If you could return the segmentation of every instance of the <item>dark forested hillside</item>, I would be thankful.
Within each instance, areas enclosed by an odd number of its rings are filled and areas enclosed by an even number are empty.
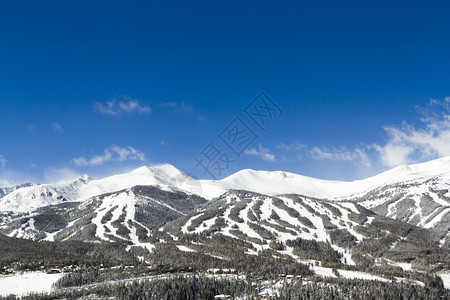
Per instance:
[[[403,297],[411,299],[425,299],[429,296],[445,299],[447,293],[440,278],[432,274],[450,270],[450,252],[440,244],[441,238],[435,231],[379,215],[357,203],[335,202],[292,194],[272,196],[242,190],[230,191],[215,199],[209,201],[198,196],[176,191],[168,191],[152,186],[137,186],[132,188],[93,197],[83,202],[66,202],[39,208],[29,213],[3,213],[0,240],[0,271],[6,274],[22,271],[45,272],[53,269],[64,270],[65,274],[55,285],[52,293],[46,296],[32,295],[29,299],[83,298],[88,295],[126,299],[209,299],[219,294],[258,299],[266,294],[283,299],[374,299]]]

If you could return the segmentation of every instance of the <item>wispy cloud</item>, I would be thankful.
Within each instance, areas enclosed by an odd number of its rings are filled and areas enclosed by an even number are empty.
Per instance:
[[[32,175],[28,173],[15,170],[11,170],[6,168],[0,172],[0,187],[10,187],[28,182],[37,182],[37,180]]]
[[[63,132],[64,130],[63,128],[59,123],[55,122],[51,124],[51,128],[56,131],[59,132]]]
[[[172,101],[170,102],[164,102],[160,103],[160,106],[163,107],[169,107],[177,111],[185,112],[189,112],[193,110],[193,106],[183,101],[179,102]]]
[[[361,148],[357,148],[353,150],[349,150],[345,147],[336,148],[334,147],[313,147],[309,152],[312,158],[316,160],[322,160],[345,161],[350,161],[357,162],[369,167],[371,166],[370,159],[366,153],[366,149]]]
[[[5,159],[3,155],[0,155],[0,164],[2,169],[4,169],[5,165],[7,160]]]
[[[387,142],[383,145],[374,145],[374,148],[379,152],[382,163],[387,166],[391,167],[403,164],[412,163],[419,160],[436,158],[450,155],[450,97],[446,97],[443,101],[432,99],[426,107],[416,107],[422,116],[421,120],[424,125],[421,129],[409,124],[405,121],[399,126],[385,126],[384,129],[388,136]]]
[[[0,178],[0,187],[10,187],[14,185],[15,184],[10,181],[6,179]]]
[[[145,161],[145,156],[143,152],[137,150],[130,146],[122,147],[124,148],[114,145],[105,149],[103,153],[99,155],[95,155],[89,158],[84,157],[80,157],[73,159],[74,163],[79,166],[96,166],[101,165],[108,162],[120,162],[132,160]]]
[[[277,148],[285,151],[289,151],[293,150],[297,151],[305,149],[307,146],[306,144],[302,144],[298,141],[294,141],[296,142],[285,144],[287,143],[281,143],[275,146]]]
[[[309,153],[313,159],[318,160],[349,161],[358,162],[365,166],[370,167],[374,160],[380,161],[384,166],[391,167],[406,164],[416,163],[421,161],[433,159],[445,156],[450,156],[450,97],[447,97],[443,100],[431,99],[428,105],[415,107],[421,116],[421,124],[415,126],[405,121],[398,125],[383,126],[383,128],[388,137],[384,143],[376,143],[369,145],[358,146],[349,150],[347,147],[313,147],[309,149]]]
[[[106,115],[118,116],[123,114],[130,113],[147,114],[151,112],[150,106],[143,104],[141,104],[139,100],[134,99],[128,96],[123,96],[119,97],[115,96],[111,100],[104,103],[98,102],[94,102],[94,108],[99,112]]]
[[[270,149],[268,148],[264,148],[260,143],[257,148],[246,149],[243,154],[256,156],[261,158],[262,160],[270,162],[275,162],[276,160],[275,155],[271,153]]]
[[[46,169],[43,174],[46,181],[46,182],[53,183],[69,182],[77,179],[82,176],[81,175],[81,174],[74,170],[68,167],[56,168],[51,167],[51,168]]]
[[[31,132],[34,132],[36,128],[37,127],[33,124],[29,123],[26,124],[26,129]]]

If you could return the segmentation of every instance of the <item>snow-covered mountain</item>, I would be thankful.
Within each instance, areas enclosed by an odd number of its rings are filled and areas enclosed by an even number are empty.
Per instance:
[[[39,185],[36,183],[26,183],[18,185],[9,187],[0,187],[0,198],[1,198],[12,192],[13,192],[21,188],[32,186],[34,186]]]
[[[173,166],[168,164],[150,167],[145,166],[128,173],[120,174],[97,180],[93,180],[85,175],[78,180],[67,184],[48,184],[22,188],[12,192],[9,198],[13,198],[18,201],[25,196],[36,199],[36,207],[39,206],[40,195],[45,194],[42,189],[54,190],[68,201],[82,201],[96,195],[120,190],[138,185],[146,185],[157,186],[166,190],[179,190],[198,195],[208,199],[215,198],[230,190],[245,190],[272,195],[285,194],[298,194],[320,199],[339,200],[347,200],[360,198],[371,191],[386,186],[402,183],[416,182],[420,184],[434,177],[438,182],[435,187],[442,190],[448,188],[450,184],[450,156],[421,164],[405,166],[400,166],[370,178],[348,182],[342,181],[323,180],[282,171],[258,171],[247,169],[238,172],[221,180],[195,180]],[[0,211],[8,210],[2,204],[5,199],[0,200]],[[44,201],[43,205],[49,203]],[[16,205],[19,210],[20,205]]]
[[[202,194],[205,198],[212,198],[217,197],[227,190],[236,189],[246,190],[273,195],[291,193],[300,194],[321,199],[339,200],[344,199],[351,199],[359,197],[374,189],[403,182],[410,182],[415,181],[422,182],[432,178],[439,177],[443,187],[447,188],[450,183],[450,157],[443,158],[419,164],[404,166],[400,166],[372,177],[361,180],[357,180],[348,182],[344,181],[323,180],[281,171],[256,171],[247,169],[238,172],[224,179],[217,181],[201,180]]]
[[[118,191],[138,185],[155,186],[170,190],[173,179],[179,179],[180,182],[189,177],[171,165],[167,164],[153,167],[141,167],[131,172],[112,176],[103,179],[95,180],[85,175],[74,181],[69,183],[47,184],[25,187],[16,190],[1,198],[0,199],[0,211],[27,212],[35,209],[68,201],[74,201],[79,202],[84,201],[94,196]]]
[[[265,171],[243,170],[221,180],[195,180],[173,166],[168,164],[150,167],[142,167],[128,173],[120,174],[96,180],[84,176],[75,181],[64,184],[49,184],[21,187],[0,198],[0,212],[29,213],[40,208],[66,202],[81,202],[108,193],[112,193],[138,186],[151,186],[174,192],[180,191],[199,196],[209,200],[216,198],[231,190],[242,190],[269,195],[296,194],[312,198],[343,202],[355,202],[379,214],[425,228],[432,228],[441,236],[441,244],[445,244],[450,228],[450,156],[424,163],[407,166],[401,166],[369,178],[350,182],[323,180],[281,171]]]
[[[8,194],[0,199],[0,211],[11,211],[16,213],[19,212],[29,212],[41,207],[60,203],[68,201],[79,201],[80,197],[80,189],[88,183],[91,179],[86,175],[72,182],[57,184],[45,184],[28,186],[20,188]]]
[[[438,238],[432,231],[414,226],[392,219],[377,215],[361,206],[353,203],[326,201],[295,195],[280,195],[276,197],[244,191],[231,191],[209,202],[206,209],[191,214],[166,225],[163,230],[174,236],[188,234],[208,235],[216,233],[235,239],[239,239],[251,245],[247,250],[249,254],[256,254],[269,250],[275,250],[282,254],[289,255],[295,258],[310,258],[315,255],[320,260],[327,256],[330,260],[339,258],[342,263],[351,264],[373,264],[378,259],[399,260],[400,256],[406,254],[419,253],[425,249],[440,252],[446,251],[438,246]],[[189,249],[197,249],[196,242],[189,245],[183,244]],[[307,246],[301,244],[305,241],[313,241]],[[295,251],[295,247],[303,247],[303,251]],[[308,248],[313,248],[310,253],[306,254]],[[375,245],[374,249],[367,251]]]
[[[195,210],[198,206],[207,202],[204,198],[179,192],[169,192],[153,186],[136,186],[115,192],[95,196],[82,202],[67,202],[46,206],[27,214],[9,215],[5,222],[0,222],[0,232],[9,236],[37,240],[58,241],[71,240],[119,242],[128,242],[133,245],[148,248],[152,246],[145,240],[151,237],[151,231],[156,230],[167,223],[181,217],[185,216]]]
[[[39,241],[79,241],[101,243],[113,243],[141,257],[181,256],[187,259],[205,258],[231,260],[236,257],[251,256],[313,261],[331,264],[354,264],[358,267],[373,267],[381,264],[417,268],[437,267],[448,262],[450,241],[450,157],[420,164],[398,167],[370,178],[350,182],[322,180],[286,172],[243,170],[221,180],[195,180],[171,165],[142,167],[130,172],[95,180],[85,176],[68,183],[38,185],[19,188],[0,198],[0,234]]]
[[[50,241],[113,242],[144,255],[167,246],[170,253],[193,252],[227,260],[234,259],[235,255],[282,257],[289,256],[297,260],[315,260],[330,263],[342,263],[351,265],[370,266],[383,262],[393,265],[405,263],[410,267],[411,257],[418,258],[417,263],[427,255],[437,257],[444,256],[447,250],[439,245],[439,237],[432,231],[378,215],[357,204],[345,202],[324,201],[297,195],[281,195],[277,197],[245,191],[230,191],[210,201],[195,195],[168,191],[153,186],[138,186],[128,189],[93,197],[83,202],[68,202],[40,209],[31,214],[14,217],[0,227],[0,233],[13,237]]]

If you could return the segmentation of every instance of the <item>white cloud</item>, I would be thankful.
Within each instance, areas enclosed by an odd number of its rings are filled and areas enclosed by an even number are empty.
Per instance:
[[[289,144],[281,143],[275,146],[277,148],[286,151],[297,150],[302,150],[306,148],[307,146],[306,144],[302,144],[297,141],[294,142]]]
[[[64,168],[49,168],[44,171],[44,177],[47,183],[61,183],[70,182],[75,180],[81,177],[82,174],[81,174],[74,170],[66,167],[62,167]]]
[[[260,143],[258,146],[258,149],[254,148],[250,149],[246,149],[244,152],[244,154],[249,155],[253,155],[259,157],[265,161],[274,162],[276,161],[275,155],[271,153],[270,149],[268,148],[264,148]]]
[[[101,165],[107,162],[120,162],[124,161],[133,160],[145,161],[145,156],[143,152],[136,150],[132,146],[127,146],[122,148],[115,145],[113,145],[104,150],[103,154],[93,156],[89,158],[81,157],[73,159],[74,163],[79,166],[94,166]]]
[[[4,168],[7,160],[5,159],[3,155],[0,155],[0,164],[2,169]]]
[[[119,97],[114,97],[109,101],[105,103],[97,102],[94,103],[94,108],[98,111],[103,114],[117,116],[127,113],[133,113],[146,114],[151,112],[150,106],[142,104],[139,101],[128,96],[123,96]]]
[[[63,132],[63,128],[59,123],[55,122],[51,124],[51,128],[56,131],[59,132]]]
[[[183,101],[179,102],[172,101],[170,102],[164,102],[159,105],[162,107],[170,107],[176,110],[184,112],[189,112],[193,110],[193,106]]]
[[[295,160],[301,160],[304,155],[308,155],[312,159],[320,161],[342,161],[351,162],[367,168],[380,167],[377,161],[388,167],[394,167],[399,165],[415,163],[422,161],[446,156],[450,156],[450,97],[447,97],[443,100],[431,99],[428,105],[424,107],[415,107],[421,116],[421,124],[413,125],[405,121],[398,125],[385,126],[383,129],[387,135],[386,141],[382,143],[368,145],[362,144],[347,147],[343,146],[339,147],[333,146],[321,147],[302,144],[297,141],[290,143],[280,143],[274,147],[284,152],[280,156],[282,161],[292,161],[292,159],[286,158],[285,153],[296,154]],[[267,161],[275,161],[275,157],[268,148],[263,148],[260,144],[257,148],[245,150],[245,154],[258,156]]]
[[[28,182],[37,182],[35,178],[30,174],[13,170],[9,170],[5,169],[0,172],[0,187],[10,187]]]
[[[0,178],[0,187],[10,187],[15,185],[9,181],[10,180]]]
[[[404,122],[399,126],[385,126],[384,129],[389,137],[385,145],[375,145],[374,148],[379,152],[382,163],[387,166],[392,167],[403,164],[407,164],[426,159],[433,159],[439,157],[450,155],[450,97],[446,97],[443,101],[432,99],[427,107],[419,107],[417,108],[423,116],[421,120],[424,125],[421,129]]]
[[[421,115],[422,126],[415,126],[405,121],[398,125],[390,125],[383,128],[387,135],[387,139],[385,143],[366,145],[349,150],[345,147],[336,148],[318,147],[312,147],[309,151],[312,158],[318,160],[351,161],[358,162],[368,167],[372,166],[369,155],[376,155],[384,166],[393,167],[400,165],[409,164],[450,155],[450,97],[446,97],[443,101],[431,99],[428,105],[424,107],[415,107]],[[282,143],[279,148],[286,150],[291,149]]]
[[[345,161],[351,161],[361,163],[366,166],[370,167],[370,161],[367,154],[366,155],[365,149],[357,148],[351,151],[344,147],[337,148],[331,147],[333,148],[321,147],[313,147],[309,152],[312,158],[316,160],[322,160]]]

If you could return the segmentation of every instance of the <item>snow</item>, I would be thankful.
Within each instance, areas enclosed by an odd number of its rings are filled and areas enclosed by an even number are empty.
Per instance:
[[[433,193],[429,193],[430,197],[432,197],[433,201],[437,203],[442,206],[450,206],[450,202],[448,201],[446,201],[437,196],[437,195]],[[448,187],[444,187],[443,189],[447,188]]]
[[[196,194],[210,200],[232,189],[239,189],[272,195],[276,195],[294,193],[317,198],[339,200],[361,196],[369,191],[386,185],[414,180],[425,180],[433,177],[440,176],[443,182],[448,182],[450,178],[450,156],[424,163],[407,166],[401,166],[369,178],[347,182],[341,181],[323,180],[281,171],[258,171],[246,169],[220,180],[196,180],[169,164],[149,167],[145,166],[130,172],[116,175],[97,180],[84,176],[75,181],[67,183],[47,184],[21,188],[0,199],[0,211],[6,211],[27,212],[43,206],[55,204],[62,202],[62,197],[68,201],[83,201],[94,196],[130,188],[137,185],[149,185],[172,191],[180,190],[190,194]],[[433,199],[440,205],[450,206],[450,204],[440,199]],[[346,203],[342,205],[353,210],[350,204]]]
[[[423,227],[426,228],[431,228],[435,226],[442,218],[442,217],[450,212],[450,208],[446,208],[429,222],[424,225]]]
[[[401,166],[369,178],[349,182],[325,180],[318,179],[281,171],[258,171],[247,169],[238,172],[221,180],[198,180],[198,185],[202,187],[196,194],[209,199],[219,196],[228,190],[237,189],[252,191],[265,194],[274,195],[294,193],[318,198],[337,199],[360,196],[369,191],[385,185],[414,180],[431,178],[442,175],[445,178],[450,178],[450,157],[447,157],[424,163],[407,166]],[[343,204],[348,208],[357,211],[355,207],[350,207],[351,204]]]
[[[150,231],[147,227],[135,220],[135,211],[134,194],[132,198],[128,197],[128,202],[125,207],[126,211],[126,218],[124,222],[124,224],[130,231],[129,237],[131,241],[133,244],[133,246],[142,247],[146,249],[151,252],[155,247],[156,246],[150,243],[144,243],[140,242],[138,237],[137,234],[137,229],[135,225],[134,227],[134,223],[135,223],[143,227],[148,231],[146,232],[150,232]],[[129,223],[133,224],[130,227]],[[127,250],[129,249],[128,247]]]
[[[326,241],[328,237],[321,218],[311,213],[305,208],[291,199],[284,197],[279,197],[284,201],[287,206],[294,208],[303,216],[307,218],[312,222],[316,229],[309,228],[309,233],[302,231],[299,236],[302,238],[310,240],[314,239],[318,241]],[[297,225],[303,227],[305,226],[299,222],[297,218],[291,217],[286,211],[274,206],[273,208],[280,217],[280,219],[284,220],[293,225]],[[305,199],[306,204],[311,206],[312,204],[309,200]],[[313,237],[315,233],[317,237]]]
[[[411,263],[397,262],[389,259],[383,258],[375,258],[375,262],[377,266],[382,266],[386,264],[393,266],[396,266],[401,268],[405,271],[411,271],[412,269],[412,265]],[[398,242],[394,242],[395,245]]]
[[[79,219],[76,219],[68,223],[68,225],[64,228],[57,231],[51,233],[47,233],[47,235],[45,239],[43,240],[48,241],[54,241],[55,236],[67,228],[68,228],[74,225],[78,220]],[[74,233],[76,233],[75,231]]]
[[[176,246],[180,251],[187,252],[194,252],[196,251],[192,249],[182,245],[176,245]]]
[[[450,271],[446,271],[448,272],[443,272],[436,274],[439,276],[440,276],[443,281],[444,286],[446,289],[450,289]]]
[[[313,214],[303,205],[288,197],[282,196],[277,198],[283,201],[285,205],[296,210],[302,216],[307,218],[313,223],[315,228],[309,228],[308,231],[298,229],[305,226],[296,217],[292,217],[287,211],[273,204],[273,197],[257,195],[247,200],[251,200],[240,211],[238,216],[245,221],[240,223],[229,218],[230,211],[235,207],[232,203],[227,207],[223,215],[228,225],[221,227],[221,234],[228,236],[235,237],[231,230],[238,229],[247,236],[251,238],[256,238],[260,240],[266,240],[249,225],[247,215],[250,210],[254,213],[253,208],[257,201],[263,201],[259,207],[261,221],[257,224],[275,235],[278,241],[284,242],[298,238],[298,237],[309,240],[313,240],[326,242],[330,239],[328,231],[324,229],[323,221],[319,214],[326,215],[330,217],[331,222],[339,228],[346,229],[350,233],[355,236],[358,241],[362,241],[365,237],[351,228],[355,223],[347,218],[352,209],[335,204],[329,204],[340,210],[342,217],[334,216],[333,212],[327,207],[318,202],[307,199],[303,199],[304,204],[314,208],[317,214]],[[276,212],[280,219],[292,225],[288,229],[297,233],[296,236],[288,232],[277,231],[273,226],[281,226],[271,218],[272,211]],[[211,229],[218,216],[211,216],[209,219],[203,220],[191,233],[199,233]],[[341,248],[336,245],[331,246],[342,255],[342,262],[351,265],[355,264],[348,249]],[[187,228],[191,225],[192,221],[202,216],[197,214],[187,219],[181,228],[181,232],[188,232]],[[261,245],[248,241],[253,244],[257,251],[269,248],[268,244]],[[288,255],[297,258],[287,246],[287,249],[277,252]],[[369,223],[374,219],[370,216],[367,221]],[[248,251],[247,254],[257,254],[253,251]],[[237,198],[236,204],[242,199]]]
[[[339,181],[323,180],[281,171],[267,172],[269,171],[242,170],[222,180],[201,180],[202,191],[205,198],[212,198],[218,196],[227,190],[234,189],[242,189],[272,195],[294,193],[318,198],[337,199],[360,196],[369,191],[384,185],[413,180],[424,179],[439,176],[450,177],[450,157],[443,158],[419,164],[406,166],[400,166],[393,169],[369,178],[349,182]]]
[[[409,271],[413,268],[412,267],[411,263],[394,262],[392,262],[393,265],[401,267],[404,271]]]
[[[62,273],[56,274],[48,274],[41,272],[30,272],[26,273],[18,274],[7,276],[0,276],[0,296],[6,296],[12,294],[19,296],[25,295],[29,293],[49,293],[51,290],[52,284],[56,282],[60,278],[64,275]]]
[[[338,270],[340,277],[348,279],[355,279],[374,280],[383,281],[388,282],[389,280],[383,277],[375,275],[368,273],[356,271],[344,270]]]
[[[127,247],[128,251],[131,247],[138,246],[143,247],[151,252],[154,248],[154,245],[150,243],[144,243],[140,242],[137,233],[137,229],[134,224],[140,225],[149,232],[151,231],[147,227],[135,220],[135,202],[138,200],[131,190],[125,190],[124,192],[108,196],[104,198],[99,208],[96,209],[96,216],[92,219],[92,223],[96,225],[96,237],[102,240],[109,241],[113,241],[106,234],[105,228],[109,229],[108,234],[123,240],[128,240],[116,233],[117,229],[113,226],[113,222],[119,219],[122,214],[126,214],[122,225],[126,227],[130,231],[129,235],[129,239],[132,243],[132,245]],[[111,212],[111,218],[103,224],[101,222],[102,218],[109,212]]]
[[[44,206],[57,204],[61,203],[64,199],[68,201],[81,201],[80,196],[80,192],[81,188],[89,183],[90,179],[89,177],[85,175],[74,181],[67,183],[46,184],[36,185],[20,188],[0,199],[0,211],[4,211],[27,212]]]
[[[337,269],[340,278],[351,279],[375,280],[386,282],[390,282],[391,280],[381,276],[368,273],[359,271]],[[322,267],[313,265],[313,270],[316,275],[326,277],[336,277],[331,268]],[[418,281],[412,281],[404,278],[396,277],[396,280],[401,281],[405,281],[423,286],[423,283]]]
[[[352,256],[350,250],[348,250],[333,244],[331,244],[331,247],[335,250],[342,255],[341,261],[342,263],[346,263],[348,265],[356,265],[352,258]]]
[[[317,275],[325,277],[336,277],[333,272],[331,268],[327,268],[318,266],[313,266],[313,270],[316,274]]]
[[[366,225],[371,224],[374,219],[374,217],[369,217],[371,216],[367,217],[367,219],[364,223],[363,225],[365,226]]]
[[[201,214],[198,214],[188,219],[186,223],[182,226],[181,231],[184,233],[190,233],[189,229],[188,231],[188,226],[189,228],[193,220],[197,219],[197,218],[201,217]],[[202,225],[201,223],[200,225]]]
[[[358,214],[360,213],[358,209],[356,207],[354,203],[348,202],[339,202],[339,205],[346,208],[350,209],[353,213],[357,213]]]
[[[170,165],[166,164],[152,167],[141,167],[131,172],[116,175],[97,180],[93,180],[86,175],[72,182],[67,183],[49,184],[45,184],[22,188],[15,191],[0,199],[0,211],[7,211],[24,212],[31,211],[37,208],[61,203],[63,198],[68,201],[84,201],[92,197],[107,193],[114,192],[140,185],[158,186],[163,189],[168,190],[179,190],[176,183],[182,178],[187,179],[189,176]],[[193,191],[201,194],[201,188]]]
[[[445,244],[448,233],[443,237],[441,238],[439,242],[439,246],[441,247]]]
[[[233,237],[232,229],[237,229],[250,238],[256,238],[260,240],[266,240],[259,233],[249,226],[248,212],[257,213],[252,210],[257,201],[263,201],[259,207],[259,216],[261,221],[257,224],[273,234],[279,242],[284,242],[298,238],[326,242],[330,240],[329,231],[325,230],[322,218],[318,215],[329,215],[330,221],[340,229],[344,229],[357,238],[357,242],[362,241],[365,237],[351,227],[357,224],[348,218],[349,214],[355,209],[354,205],[349,205],[350,207],[342,206],[337,203],[329,204],[338,209],[342,214],[339,218],[326,206],[319,201],[315,201],[306,198],[300,203],[286,196],[281,196],[276,198],[283,201],[285,205],[296,210],[301,216],[306,218],[312,222],[315,228],[308,228],[308,231],[299,229],[306,227],[296,217],[292,217],[287,211],[273,204],[274,197],[259,195],[246,199],[247,203],[239,212],[239,217],[245,221],[240,223],[229,218],[230,211],[235,207],[232,203],[227,207],[223,215],[227,224],[221,228],[221,234]],[[276,213],[280,219],[292,225],[288,229],[297,233],[296,236],[288,232],[278,231],[274,226],[280,226],[275,220],[271,219],[272,210]],[[211,229],[218,216],[211,216],[209,219],[203,220],[191,233],[199,233]],[[351,265],[355,264],[352,259],[350,250],[335,245],[331,246],[342,255],[342,262]],[[182,232],[188,232],[187,228],[191,225],[193,220],[202,217],[197,214],[187,219],[181,228]],[[258,251],[268,248],[269,244],[259,245],[249,240]],[[289,255],[296,258],[288,246],[286,250],[278,251],[280,253]],[[375,217],[368,217],[366,224],[371,223]],[[306,204],[315,210],[314,214],[307,209]],[[247,254],[256,254],[256,252],[248,251]],[[237,198],[236,204],[242,199]]]
[[[13,237],[27,239],[33,239],[34,235],[37,231],[34,225],[34,218],[30,218],[26,223],[22,224],[19,228],[14,230],[10,233],[9,232],[8,236]]]

